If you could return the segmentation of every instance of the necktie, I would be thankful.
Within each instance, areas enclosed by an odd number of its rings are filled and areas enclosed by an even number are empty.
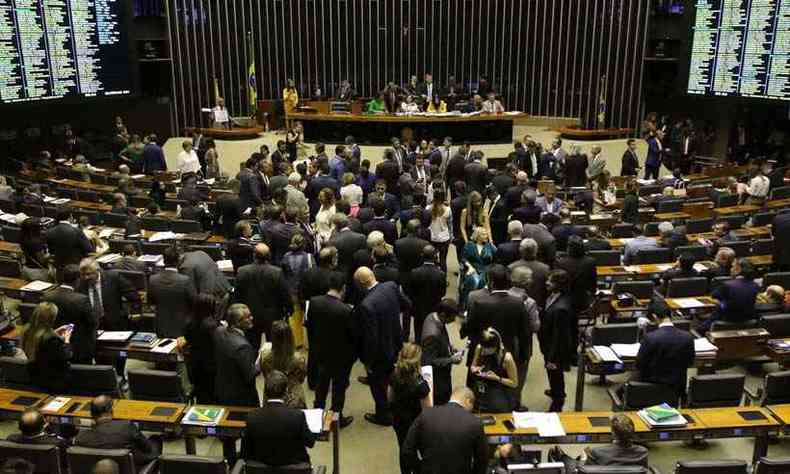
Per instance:
[[[97,316],[97,319],[101,319],[103,316],[103,305],[101,295],[101,290],[97,289],[97,285],[90,286],[91,297],[91,301],[94,311]]]

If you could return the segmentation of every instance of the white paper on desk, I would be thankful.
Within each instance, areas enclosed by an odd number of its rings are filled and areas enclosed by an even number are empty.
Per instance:
[[[105,239],[111,237],[114,233],[115,235],[116,229],[114,228],[103,228],[99,233],[99,238],[101,238]]]
[[[323,427],[324,409],[303,409],[308,426],[308,427],[312,433],[319,434],[323,431]]]
[[[706,338],[697,338],[694,342],[695,352],[699,353],[710,352],[718,352],[718,347],[714,345]]]
[[[66,397],[56,397],[43,407],[41,411],[53,412],[57,412],[66,405],[67,405],[72,398]]]
[[[232,271],[233,267],[232,260],[221,260],[216,262],[218,267],[220,271]]]
[[[60,205],[65,204],[71,201],[71,199],[69,198],[59,198],[52,201],[53,204]]]
[[[249,207],[244,210],[243,215],[250,215],[252,209],[253,208]]]
[[[22,291],[38,291],[38,292],[46,290],[54,285],[51,283],[38,280],[34,280],[21,288]]]
[[[631,344],[611,344],[611,348],[619,357],[632,358],[636,358],[640,348],[640,343],[635,343]]]
[[[696,298],[675,298],[671,300],[676,304],[682,308],[686,309],[704,307],[705,305]]]
[[[108,264],[116,261],[121,259],[123,257],[119,254],[115,253],[109,253],[101,256],[96,259],[97,262],[101,264]]]
[[[104,331],[96,340],[107,342],[125,342],[131,338],[134,332],[131,331]]]
[[[693,264],[693,269],[698,272],[703,272],[708,270],[708,266],[702,263],[698,263],[700,262]]]
[[[514,424],[517,428],[525,429],[528,428],[536,428],[541,437],[558,437],[565,436],[565,432],[558,415],[555,413],[529,412],[512,412]]]
[[[133,179],[139,179],[144,178],[147,176],[144,174],[137,174],[129,176],[131,177],[129,178]]]
[[[45,203],[49,203],[54,201],[58,199],[59,198],[47,196],[45,196],[44,195],[43,200]]]
[[[657,264],[654,266],[658,269],[656,270],[662,271],[662,272],[670,269],[674,267],[674,265],[672,264]]]
[[[639,265],[629,265],[623,267],[627,272],[634,273],[639,273],[640,271],[641,270]]]
[[[622,361],[611,347],[597,345],[592,348],[597,354],[603,362],[613,362],[622,363]]]
[[[164,231],[162,232],[157,232],[150,236],[148,240],[150,242],[156,242],[166,240],[174,240],[178,237],[174,232],[170,231]]]
[[[145,255],[140,255],[136,260],[145,263],[152,263],[154,264],[159,262],[163,260],[163,255],[157,255],[143,254]]]
[[[177,344],[176,339],[170,339],[168,343],[164,344],[163,343],[164,340],[157,340],[154,346],[151,350],[151,352],[168,354],[172,352],[175,348]]]
[[[215,182],[215,178],[204,179],[204,183],[208,185],[213,185]]]

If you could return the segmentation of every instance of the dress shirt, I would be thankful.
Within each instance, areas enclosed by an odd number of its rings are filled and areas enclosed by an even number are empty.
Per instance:
[[[765,176],[756,176],[750,180],[750,182],[747,191],[750,196],[760,198],[764,198],[768,195],[770,184],[770,180]]]
[[[180,152],[177,158],[177,168],[182,174],[189,173],[198,173],[201,169],[200,163],[196,153],[193,148],[190,152],[184,151]]]
[[[496,100],[487,100],[483,102],[482,108],[482,112],[487,113],[500,113],[504,112],[504,108],[500,101]]]

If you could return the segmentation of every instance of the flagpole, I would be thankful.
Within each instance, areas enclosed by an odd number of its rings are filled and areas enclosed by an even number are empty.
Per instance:
[[[248,46],[247,50],[249,57],[248,63],[249,65],[247,79],[249,110],[251,116],[255,116],[257,107],[257,77],[255,61],[255,55],[253,51],[253,40],[252,31],[247,31],[247,42]]]

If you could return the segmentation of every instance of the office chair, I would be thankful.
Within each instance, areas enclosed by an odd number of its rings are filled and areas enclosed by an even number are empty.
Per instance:
[[[736,330],[748,329],[753,328],[757,326],[759,321],[756,319],[752,319],[744,321],[738,322],[733,322],[717,321],[713,322],[710,328],[711,332],[719,331]]]
[[[725,407],[730,406],[739,406],[743,397],[745,379],[745,375],[727,374],[714,374],[710,375],[698,375],[692,376],[689,382],[688,397],[685,407],[692,408]]]
[[[666,298],[677,298],[703,296],[707,294],[708,288],[708,280],[704,277],[690,277],[686,278],[672,278],[668,283]]]
[[[113,397],[120,398],[121,394],[114,367],[110,365],[100,365],[72,364],[70,367],[70,375],[69,394],[94,397],[100,395],[108,395]]]
[[[162,454],[159,459],[159,474],[228,474],[228,466],[227,461],[223,458],[217,458],[198,456]]]
[[[5,460],[16,458],[25,460],[31,463],[35,466],[35,474],[61,474],[61,455],[66,454],[61,452],[57,445],[49,445],[23,444],[0,440],[0,459]]]
[[[146,273],[137,271],[121,270],[117,270],[118,274],[126,279],[134,286],[137,291],[147,291],[147,285],[148,277]]]
[[[610,232],[611,238],[629,238],[633,236],[633,225],[626,223],[618,223],[612,227]]]
[[[781,286],[786,290],[790,290],[790,272],[773,272],[764,274],[763,282],[763,286],[767,287],[771,285],[777,285]]]
[[[141,228],[145,230],[156,231],[167,231],[171,230],[171,221],[167,219],[163,218],[155,217],[142,217],[140,220]]]
[[[725,195],[719,195],[715,203],[716,208],[726,207],[730,207],[738,205],[739,200],[739,196],[735,194],[729,194]]]
[[[123,253],[123,249],[128,245],[132,245],[138,253],[141,252],[141,244],[139,240],[125,239],[111,239],[107,241],[111,252],[120,254]]]
[[[734,279],[733,277],[729,276],[719,276],[713,278],[710,283],[710,288],[709,288],[711,293],[717,289],[719,287],[723,285],[727,282]]]
[[[612,411],[633,411],[656,405],[663,403],[667,403],[673,406],[677,406],[678,396],[672,388],[667,385],[633,381],[628,381],[623,386],[622,399],[615,388],[609,388],[607,391],[612,401]]]
[[[140,469],[136,468],[133,458],[132,453],[129,449],[95,449],[75,446],[67,449],[67,460],[70,473],[90,473],[97,462],[104,459],[110,459],[116,462],[119,468],[119,474],[152,474],[156,472],[157,459]]]
[[[152,370],[144,369],[128,369],[127,374],[131,398],[135,400],[158,401],[163,401],[177,403],[184,403],[188,400],[183,391],[181,379],[177,372],[173,371]]]
[[[74,217],[78,222],[81,218],[86,217],[88,221],[89,225],[97,225],[100,223],[99,219],[99,215],[97,211],[93,211],[80,209],[75,209],[71,212]]]
[[[620,265],[621,253],[619,250],[594,250],[589,252],[588,251],[588,255],[594,259],[596,266],[616,266]]]
[[[769,200],[780,199],[790,198],[790,186],[780,186],[782,187],[773,188],[770,192],[769,196]]]
[[[164,242],[145,242],[145,241],[141,243],[141,251],[143,255],[163,255],[164,251],[172,247],[173,245],[172,243]]]
[[[790,458],[770,458],[763,457],[755,464],[754,474],[785,474],[790,473]]]
[[[704,218],[700,219],[690,219],[686,221],[686,228],[687,234],[696,234],[700,233],[711,232],[713,224],[713,218]]]
[[[767,373],[764,379],[763,386],[754,391],[745,387],[745,392],[748,396],[746,399],[747,405],[751,402],[759,402],[759,406],[764,406],[790,403],[790,370]]]
[[[56,188],[56,192],[57,196],[61,198],[65,198],[75,200],[77,200],[77,192],[75,189],[67,188]]]
[[[648,249],[640,249],[637,253],[637,261],[641,264],[650,264],[671,263],[673,260],[672,251],[668,248],[658,248],[652,249],[646,248]]]
[[[675,248],[674,253],[676,258],[685,253],[687,253],[693,256],[696,261],[709,260],[708,249],[701,245],[689,245],[687,246],[680,246]]]
[[[163,205],[162,209],[169,211],[177,211],[178,206],[184,207],[188,204],[188,200],[178,199],[165,199]]]
[[[667,200],[663,200],[658,202],[656,213],[664,213],[681,212],[684,200],[674,199],[669,199]]]
[[[740,229],[745,224],[749,217],[742,215],[734,215],[732,216],[724,216],[719,219],[720,221],[724,221],[728,223],[731,230]]]
[[[656,237],[659,235],[658,226],[659,222],[650,222],[645,225],[643,232],[645,237]]]
[[[790,337],[790,313],[784,313],[782,314],[764,315],[760,317],[759,325],[768,331],[771,338],[786,338]]]
[[[222,247],[215,245],[191,245],[187,247],[187,251],[203,251],[209,255],[214,261],[219,261],[224,259],[223,254]]]
[[[0,386],[10,389],[36,391],[37,387],[34,385],[30,376],[29,360],[13,357],[0,357]]]
[[[757,213],[752,216],[752,224],[756,227],[760,227],[768,225],[772,223],[777,213],[773,212],[766,212],[762,213]]]
[[[757,239],[752,242],[752,255],[772,255],[774,250],[774,239],[770,238],[768,239]]]
[[[25,214],[30,217],[44,217],[44,212],[43,205],[26,204],[22,203],[20,207],[21,207],[21,212]]]
[[[19,278],[21,275],[21,269],[20,265],[19,260],[10,258],[0,257],[0,276],[4,277],[13,278]]]
[[[276,467],[266,465],[262,463],[252,461],[238,460],[232,471],[232,474],[326,474],[326,466],[311,466],[307,463],[303,463]]]
[[[186,234],[193,233],[199,233],[204,231],[200,222],[191,220],[172,220],[172,231],[176,233],[182,233]]]
[[[81,201],[94,202],[96,203],[101,202],[99,198],[99,194],[95,191],[89,190],[77,190],[77,199]]]
[[[730,248],[734,251],[737,258],[746,257],[750,255],[751,251],[751,242],[746,240],[737,240],[733,241],[732,240],[728,241],[720,241],[720,247],[726,247]]]
[[[640,186],[638,191],[640,197],[644,196],[648,196],[656,194],[661,194],[663,190],[663,186],[659,184],[655,185],[648,185]]]
[[[675,474],[748,474],[748,462],[739,460],[699,461],[695,460],[693,461],[678,461],[675,470]]]
[[[79,181],[86,181],[84,174],[82,171],[77,171],[70,168],[66,168],[66,174],[67,178],[72,180]]]
[[[125,228],[128,222],[129,216],[125,214],[105,213],[100,215],[100,219],[105,226],[117,228]]]
[[[613,283],[612,291],[614,295],[625,293],[631,293],[638,299],[649,299],[654,295],[655,286],[652,280],[634,280],[632,281],[617,281]]]
[[[21,233],[21,227],[2,225],[2,232],[3,240],[8,242],[15,243],[20,243]]]
[[[619,323],[613,324],[608,324],[592,326],[591,335],[591,345],[598,345],[607,346],[618,343],[625,344],[629,344],[637,342],[638,338],[639,328],[636,323]]]
[[[130,207],[137,208],[146,208],[151,200],[148,196],[142,195],[130,195],[128,201]]]
[[[21,302],[17,307],[18,315],[20,320],[23,324],[27,324],[29,322],[33,312],[38,305],[33,303]]]

